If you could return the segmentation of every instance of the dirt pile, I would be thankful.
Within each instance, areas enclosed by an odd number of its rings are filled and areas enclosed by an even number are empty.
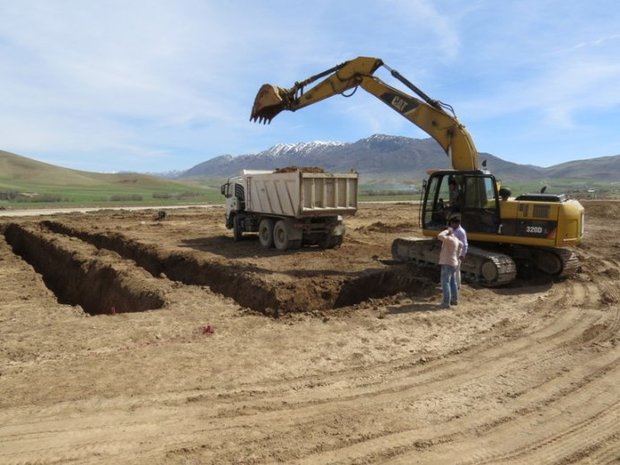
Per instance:
[[[325,173],[325,169],[319,167],[287,166],[289,167],[284,167],[274,170],[275,173],[285,173],[296,172],[298,171],[304,173]]]

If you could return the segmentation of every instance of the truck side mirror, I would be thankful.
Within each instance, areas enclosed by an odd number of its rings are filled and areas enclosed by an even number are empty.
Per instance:
[[[227,195],[227,189],[228,183],[221,185],[221,194],[225,196]]]

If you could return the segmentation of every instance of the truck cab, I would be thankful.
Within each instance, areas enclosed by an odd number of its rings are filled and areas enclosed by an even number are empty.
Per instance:
[[[234,177],[229,179],[226,183],[221,186],[221,193],[225,198],[225,208],[226,224],[228,228],[233,228],[233,217],[240,211],[245,210],[245,194],[244,179],[241,177]]]

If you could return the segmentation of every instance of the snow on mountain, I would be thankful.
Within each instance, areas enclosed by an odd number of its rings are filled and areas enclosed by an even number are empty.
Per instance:
[[[315,154],[329,148],[337,147],[347,145],[343,142],[331,141],[311,141],[313,142],[291,143],[281,143],[274,146],[257,154],[260,157],[272,157],[276,158],[284,156],[289,156],[294,155],[302,157],[311,154]]]

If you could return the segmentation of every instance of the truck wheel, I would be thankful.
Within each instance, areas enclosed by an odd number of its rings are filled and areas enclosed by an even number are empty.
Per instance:
[[[260,222],[258,231],[259,241],[262,247],[267,248],[273,247],[274,243],[273,233],[274,229],[273,221],[267,218],[263,218]]]
[[[275,247],[279,250],[286,250],[292,247],[292,242],[294,242],[290,240],[290,235],[286,223],[282,220],[278,220],[275,225],[273,232],[273,240]]]
[[[233,235],[234,241],[239,241],[241,240],[243,235],[243,231],[240,225],[240,221],[238,216],[236,214],[233,218]]]
[[[341,235],[339,236],[329,236],[322,240],[321,244],[320,244],[322,248],[327,249],[336,248],[340,246],[342,244],[343,240],[343,236]]]

